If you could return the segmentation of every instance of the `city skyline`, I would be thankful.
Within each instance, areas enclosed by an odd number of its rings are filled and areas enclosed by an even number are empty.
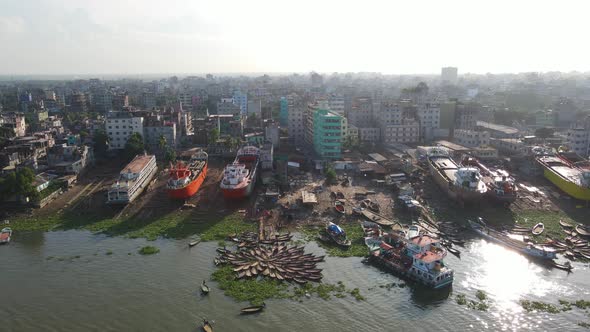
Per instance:
[[[558,6],[546,1],[521,1],[517,3],[502,1],[473,3],[462,1],[447,3],[374,2],[361,6],[329,1],[318,3],[303,1],[288,5],[267,1],[245,3],[233,1],[206,2],[174,1],[164,2],[97,2],[26,0],[3,2],[0,6],[0,42],[6,46],[0,56],[0,75],[124,75],[178,73],[231,73],[380,72],[386,74],[437,74],[445,66],[459,67],[459,73],[506,73],[540,71],[589,71],[588,59],[590,47],[581,42],[584,38],[583,16],[589,5],[581,2],[564,3]]]

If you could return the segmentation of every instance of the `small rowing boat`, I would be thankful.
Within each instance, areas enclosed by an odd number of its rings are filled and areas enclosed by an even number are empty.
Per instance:
[[[206,285],[206,283],[204,279],[201,285],[201,290],[203,294],[208,294],[210,292],[210,288]]]
[[[575,227],[576,232],[582,236],[589,237],[590,237],[590,232],[586,227],[579,224]]]
[[[534,235],[540,235],[544,230],[544,224],[542,223],[538,223],[532,228],[531,233]]]
[[[213,332],[213,329],[211,324],[208,320],[204,319],[203,322],[202,327],[203,331],[208,332]]]
[[[263,301],[262,305],[258,306],[254,306],[243,308],[241,310],[241,314],[250,314],[260,312],[265,308],[266,305]]]
[[[343,214],[345,213],[345,209],[344,204],[342,201],[336,200],[334,204],[334,207],[337,212],[341,214]]]
[[[566,222],[561,219],[559,221],[560,226],[564,228],[570,228],[570,230],[574,226]]]
[[[12,232],[11,228],[7,227],[4,227],[0,232],[0,244],[6,244],[10,242],[11,238]]]
[[[189,247],[191,247],[195,246],[201,242],[201,240],[199,239],[195,240],[193,240],[188,243]]]
[[[573,268],[569,261],[563,264],[560,264],[554,261],[551,261],[551,266],[556,268],[559,269],[564,270],[570,272]]]

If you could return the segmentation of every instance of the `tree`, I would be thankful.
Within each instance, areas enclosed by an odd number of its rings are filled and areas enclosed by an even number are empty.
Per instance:
[[[253,113],[247,117],[247,120],[246,120],[249,127],[255,127],[257,124],[257,118],[256,113]]]
[[[337,175],[334,169],[330,166],[326,166],[324,170],[325,171],[326,181],[327,184],[332,184],[336,183]]]
[[[94,136],[94,152],[100,155],[104,154],[107,151],[108,147],[108,137],[104,129],[99,129],[95,131]]]
[[[216,143],[219,138],[220,134],[219,129],[215,128],[211,130],[209,134],[209,143]]]
[[[552,137],[554,133],[554,129],[553,128],[549,128],[545,127],[543,128],[539,128],[535,130],[535,136],[536,136],[543,139],[544,140],[547,138]]]
[[[132,158],[139,154],[143,153],[144,151],[144,145],[142,135],[136,132],[129,137],[129,138],[126,144],[125,145],[125,153],[127,157]]]
[[[176,154],[174,150],[169,148],[167,149],[166,150],[165,157],[165,161],[168,162],[172,162],[176,161]]]
[[[164,135],[160,135],[158,143],[158,145],[161,151],[164,151],[167,145],[167,141]]]
[[[38,200],[39,194],[33,185],[35,178],[35,172],[31,169],[26,167],[17,170],[0,179],[0,195],[2,199],[6,199],[15,195],[18,197],[27,197],[32,200]]]
[[[81,142],[85,142],[84,141],[88,136],[89,135],[87,131],[81,130],[79,133],[81,140]]]

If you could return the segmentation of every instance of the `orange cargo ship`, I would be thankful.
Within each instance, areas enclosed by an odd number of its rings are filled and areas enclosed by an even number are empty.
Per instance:
[[[167,185],[168,195],[174,199],[187,199],[197,193],[205,179],[208,168],[208,155],[204,151],[200,150],[192,156],[187,166],[180,160],[176,165],[171,167],[169,180],[168,180]]]

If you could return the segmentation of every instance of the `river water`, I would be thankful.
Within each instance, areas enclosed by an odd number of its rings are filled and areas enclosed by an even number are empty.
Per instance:
[[[324,269],[324,281],[332,283],[342,280],[348,289],[359,287],[366,300],[359,302],[351,297],[326,301],[317,297],[305,298],[300,302],[292,300],[270,300],[262,314],[241,317],[238,310],[248,304],[238,303],[223,295],[214,282],[209,283],[212,289],[208,296],[202,296],[199,291],[200,281],[209,278],[215,267],[212,263],[217,242],[208,242],[189,249],[186,241],[130,239],[93,234],[85,231],[57,231],[53,232],[15,233],[11,244],[0,247],[0,295],[1,331],[197,331],[196,322],[205,317],[216,321],[214,331],[440,331],[557,330],[568,331],[585,330],[576,323],[590,320],[586,313],[578,309],[556,314],[524,312],[518,303],[520,299],[539,300],[556,304],[558,299],[577,300],[590,298],[590,274],[588,264],[574,263],[574,273],[547,269],[499,246],[474,238],[467,243],[460,260],[452,255],[447,256],[447,264],[456,271],[453,289],[435,292],[416,286],[385,288],[380,286],[403,281],[364,263],[361,258],[329,258],[319,266]],[[461,293],[474,300],[477,289],[485,291],[490,299],[490,309],[485,313],[456,304],[455,295]],[[137,252],[144,244],[160,247],[160,254],[142,257]],[[307,243],[306,251],[320,254],[324,251],[314,243]]]

